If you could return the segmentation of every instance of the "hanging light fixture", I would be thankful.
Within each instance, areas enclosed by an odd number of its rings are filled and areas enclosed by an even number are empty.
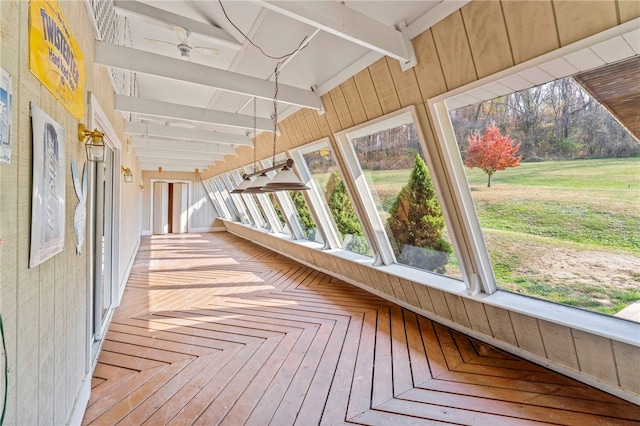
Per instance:
[[[243,181],[234,189],[229,193],[233,194],[237,194],[242,193],[250,186],[252,182],[249,176],[245,174],[243,177]]]
[[[263,192],[271,192],[287,190],[309,190],[310,188],[305,185],[301,181],[291,168],[293,165],[293,160],[287,160],[286,164],[282,166],[281,170],[273,179],[265,183],[263,188]],[[281,62],[276,65],[274,74],[275,80],[275,91],[273,101],[274,112],[273,117],[274,124],[273,139],[273,151],[272,164],[275,164],[277,129],[278,114],[277,107],[278,86],[279,68]]]
[[[284,165],[279,173],[267,184],[266,184],[264,189],[266,192],[270,192],[288,190],[290,191],[307,190],[311,189],[305,185],[288,165]]]
[[[269,183],[271,179],[268,177],[264,171],[259,173],[257,170],[257,160],[256,156],[257,148],[257,133],[256,126],[257,104],[257,100],[254,96],[253,103],[253,108],[254,126],[253,130],[254,150],[254,172],[252,176],[259,174],[258,178],[252,182],[245,188],[243,192],[252,194],[264,192],[264,186]]]

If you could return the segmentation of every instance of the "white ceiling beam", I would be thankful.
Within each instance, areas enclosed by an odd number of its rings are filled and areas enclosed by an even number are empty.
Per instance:
[[[150,124],[133,122],[125,122],[125,132],[134,135],[140,135],[161,137],[217,143],[247,146],[254,146],[248,136],[244,135],[216,132],[198,129],[193,129],[169,126],[154,125]]]
[[[186,166],[181,166],[163,166],[163,172],[179,172],[194,173],[195,169],[194,167]],[[158,166],[151,164],[141,164],[141,170],[143,171],[158,172]],[[206,168],[198,168],[200,172],[206,171]],[[152,179],[162,179],[162,177],[155,177]]]
[[[205,154],[237,155],[235,149],[232,145],[180,140],[175,140],[157,139],[139,135],[134,135],[129,139],[135,148],[150,149],[162,151],[178,151],[195,152]]]
[[[94,62],[99,65],[153,75],[181,81],[203,85],[226,91],[248,95],[270,100],[274,97],[274,83],[261,79],[178,59],[100,41],[96,41]],[[278,101],[289,104],[320,110],[322,106],[321,98],[312,91],[281,84],[279,84]]]
[[[136,148],[136,154],[141,161],[147,158],[163,158],[180,160],[209,161],[219,161],[224,159],[224,154],[209,154],[197,152],[192,152],[176,150],[157,150],[146,148]]]
[[[339,37],[396,59],[403,63],[409,62],[416,59],[411,44],[406,42],[406,34],[393,27],[384,24],[336,1],[280,1],[264,0],[259,3],[269,9],[327,32]]]
[[[161,117],[195,121],[197,122],[208,123],[238,128],[249,129],[253,129],[253,116],[232,113],[152,100],[116,94],[115,99],[115,110],[117,111]],[[256,128],[259,130],[273,130],[273,122],[269,119],[258,117],[256,119]]]
[[[124,1],[116,0],[114,4],[116,13],[120,15],[155,24],[159,24],[169,29],[173,30],[176,26],[189,30],[192,34],[222,46],[236,50],[240,50],[243,46],[237,40],[224,30],[218,27],[201,22],[135,1]]]
[[[200,170],[204,170],[208,166],[214,163],[214,161],[208,161],[204,160],[200,161],[184,160],[175,160],[160,158],[155,158],[147,157],[149,158],[139,159],[141,166],[154,169],[152,168],[163,167],[163,168],[170,167],[182,167],[188,169],[200,168]]]

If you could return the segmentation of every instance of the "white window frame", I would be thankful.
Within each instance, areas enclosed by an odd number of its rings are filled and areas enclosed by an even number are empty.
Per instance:
[[[253,227],[261,229],[266,228],[267,222],[256,206],[256,203],[251,194],[238,194],[237,198],[242,199],[253,222]],[[227,188],[230,192],[237,186],[241,184],[244,179],[242,177],[245,173],[243,169],[237,169],[231,171],[228,175],[231,180],[231,184],[227,184]],[[233,198],[236,194],[232,194]]]
[[[213,178],[209,178],[202,181],[206,191],[219,218],[227,220],[231,220],[232,217],[225,204],[218,190],[214,187]]]
[[[279,219],[278,218],[274,208],[267,195],[263,193],[255,193],[255,200],[257,200],[264,213],[266,221],[265,227],[270,228],[271,232],[276,232],[281,233],[283,229]],[[243,173],[249,174],[253,173],[253,165],[247,165],[242,168]],[[250,194],[245,194],[248,196]]]
[[[278,191],[274,193],[280,205],[284,217],[292,233],[292,239],[305,241],[304,234],[298,218],[298,214],[294,204],[289,195],[286,191]],[[273,166],[273,161],[270,157],[260,162],[263,168],[269,168]],[[286,161],[287,157],[283,152],[275,157],[276,164]],[[277,171],[267,172],[267,176],[272,179],[276,175]]]
[[[415,106],[411,105],[380,117],[334,134],[339,153],[347,166],[347,171],[350,179],[356,184],[357,194],[350,194],[353,199],[359,199],[355,206],[362,205],[364,210],[361,214],[373,227],[373,242],[372,247],[376,247],[379,253],[379,258],[374,261],[374,265],[397,265],[408,268],[417,269],[397,262],[383,223],[378,213],[377,207],[351,141],[352,135],[376,133],[386,128],[382,123],[395,120],[404,115],[410,116],[415,128],[440,204],[445,223],[449,231],[454,252],[460,265],[464,283],[470,292],[469,280],[466,274],[465,261],[457,240],[457,234],[453,230],[452,222],[447,204],[443,195],[443,186],[438,177],[432,152],[428,149],[417,114]],[[444,279],[459,283],[457,279],[444,275]],[[425,270],[418,271],[432,275],[441,275]]]
[[[322,228],[325,243],[323,249],[338,249],[342,248],[334,223],[331,219],[331,213],[326,209],[326,204],[320,197],[322,196],[313,179],[304,158],[304,154],[318,150],[325,146],[332,150],[330,143],[328,138],[323,138],[293,150],[289,151],[291,157],[294,161],[294,165],[303,183],[311,188],[307,193],[309,201],[313,208],[317,213],[317,225]]]
[[[453,231],[463,235],[482,281],[482,290],[489,295],[481,295],[482,303],[499,307],[600,336],[634,345],[638,344],[638,324],[619,318],[509,292],[497,288],[479,223],[448,111],[547,83],[551,81],[632,57],[640,54],[640,17],[630,21],[481,79],[428,100],[427,105],[436,135],[435,144],[442,154],[442,167],[451,189],[451,196],[458,207],[455,212],[460,214],[464,227]],[[627,56],[616,56],[610,46],[615,45],[619,46],[624,43],[628,44]],[[597,53],[603,53],[608,59],[604,60]],[[618,52],[625,49],[614,49]]]
[[[235,203],[227,190],[223,180],[221,176],[215,176],[213,179],[213,184],[216,186],[221,197],[231,214],[231,220],[234,221],[241,222],[242,219],[240,214]]]
[[[232,176],[231,172],[228,172],[218,176],[226,192],[229,196],[238,213],[239,218],[239,222],[250,226],[255,227],[256,225],[255,221],[248,211],[243,199],[240,194],[235,194],[231,192],[236,185]]]

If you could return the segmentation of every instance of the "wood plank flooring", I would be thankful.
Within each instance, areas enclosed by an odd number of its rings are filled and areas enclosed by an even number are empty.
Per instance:
[[[91,398],[82,424],[89,425],[334,425],[351,424],[374,425],[429,425],[452,424],[501,425],[556,424],[597,425],[640,424],[639,407],[470,338],[334,278],[304,266],[228,233],[143,237],[121,306],[116,311],[94,373]]]

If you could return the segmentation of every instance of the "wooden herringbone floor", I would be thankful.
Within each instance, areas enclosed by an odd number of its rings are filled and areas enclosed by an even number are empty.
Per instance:
[[[555,424],[621,424],[640,423],[638,407],[467,337],[377,297],[226,233],[158,236],[143,239],[121,306],[117,309],[94,374],[92,394],[83,424],[171,425],[265,425],[368,424],[375,425],[454,424],[500,425]]]

